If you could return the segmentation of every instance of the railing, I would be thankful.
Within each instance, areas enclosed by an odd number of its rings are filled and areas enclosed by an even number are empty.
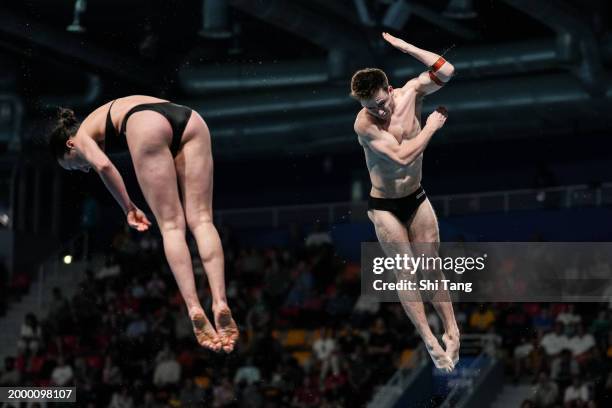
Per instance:
[[[447,396],[440,408],[459,408],[465,404],[478,385],[488,374],[491,368],[495,365],[497,361],[495,356],[488,353],[486,346],[489,344],[495,344],[494,340],[495,334],[467,334],[461,336],[461,344],[462,354],[473,355],[478,355],[467,368],[462,370],[460,378],[456,380],[451,392]]]
[[[612,183],[604,183],[597,186],[590,186],[585,184],[537,189],[524,189],[437,196],[429,197],[438,214],[445,217],[480,213],[497,212],[505,213],[511,211],[566,208],[587,207],[599,207],[612,204]],[[287,227],[294,223],[318,223],[333,224],[367,220],[367,202],[363,201],[337,202],[321,204],[265,207],[242,209],[222,210],[215,213],[216,223],[244,227]]]
[[[428,365],[427,354],[424,345],[420,344],[414,352],[405,366],[399,368],[389,380],[377,390],[372,399],[368,404],[366,408],[392,408],[401,397],[404,391],[408,386],[421,372]]]
[[[466,370],[465,369],[459,383],[458,381],[448,395],[445,400],[440,406],[440,408],[459,408],[472,394],[480,379],[487,375],[490,368],[495,364],[496,360],[483,352],[474,360]]]
[[[466,373],[459,379],[458,383],[447,397],[442,407],[451,408],[456,408],[458,403],[463,401],[464,396],[470,395],[482,374],[486,374],[488,370],[496,361],[494,357],[486,354],[485,346],[494,335],[486,334],[466,334],[461,336],[461,347],[463,355],[474,355],[478,357],[462,372]],[[406,367],[399,368],[385,385],[381,386],[368,404],[368,408],[390,408],[394,407],[407,388],[421,372],[423,368],[428,366],[429,358],[422,343],[415,351]]]
[[[461,334],[461,351],[463,355],[472,356],[478,356],[485,351],[486,346],[490,344],[495,344],[494,338],[498,336],[495,334]]]

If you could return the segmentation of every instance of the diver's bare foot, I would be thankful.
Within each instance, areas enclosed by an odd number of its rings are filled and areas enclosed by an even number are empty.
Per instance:
[[[459,334],[453,335],[446,333],[441,337],[444,343],[446,348],[446,353],[453,363],[455,366],[459,360],[459,355],[460,343]]]
[[[454,368],[454,363],[441,346],[436,338],[425,341],[426,348],[435,366],[439,369],[449,374]]]
[[[199,344],[204,347],[216,352],[220,352],[222,345],[220,339],[214,328],[202,310],[190,313],[191,320],[195,336]]]
[[[239,332],[236,324],[232,317],[230,309],[227,305],[222,305],[217,307],[213,307],[213,311],[215,318],[215,326],[224,351],[228,353],[232,351],[239,336]]]

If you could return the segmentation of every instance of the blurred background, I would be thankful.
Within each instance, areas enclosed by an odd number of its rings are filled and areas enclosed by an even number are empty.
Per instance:
[[[451,84],[425,100],[424,116],[441,104],[448,108],[450,118],[425,151],[423,184],[439,216],[443,241],[610,241],[612,237],[611,88],[612,41],[608,1],[481,0],[153,0],[2,1],[0,19],[0,385],[76,385],[80,407],[281,407],[394,406],[499,407],[611,406],[612,304],[458,304],[455,309],[464,335],[461,364],[452,376],[441,376],[432,369],[410,322],[398,304],[380,304],[360,296],[359,266],[360,242],[376,241],[364,204],[370,187],[362,151],[352,129],[359,105],[348,96],[350,75],[357,69],[371,65],[385,69],[396,88],[425,69],[381,40],[380,31],[388,31],[420,47],[445,55],[457,70]],[[132,94],[148,94],[196,108],[211,128],[215,161],[215,218],[224,242],[228,296],[243,337],[232,355],[215,355],[197,347],[174,281],[161,252],[158,231],[140,235],[126,229],[122,213],[95,174],[63,173],[43,146],[58,106],[73,108],[81,119],[106,101]],[[132,199],[144,207],[127,151],[110,156],[126,180]],[[194,257],[203,300],[209,297],[198,256]],[[430,309],[429,322],[440,331],[440,323]]]

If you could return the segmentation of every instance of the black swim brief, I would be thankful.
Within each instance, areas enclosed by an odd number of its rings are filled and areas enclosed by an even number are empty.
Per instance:
[[[413,214],[419,206],[427,197],[425,192],[421,185],[414,192],[404,197],[396,198],[379,198],[370,196],[368,202],[368,210],[379,210],[391,212],[393,214],[401,221],[405,223],[409,221]]]
[[[105,139],[105,145],[111,150],[119,150],[114,147],[121,143],[122,148],[127,148],[127,140],[125,135],[127,122],[130,116],[137,112],[150,110],[159,113],[167,119],[171,126],[173,134],[170,148],[173,158],[177,155],[179,150],[183,133],[188,123],[192,113],[191,109],[185,106],[179,105],[169,102],[159,102],[139,104],[133,107],[125,114],[121,125],[118,132],[115,128],[111,116],[111,108],[115,101],[113,101],[108,110],[106,118]]]

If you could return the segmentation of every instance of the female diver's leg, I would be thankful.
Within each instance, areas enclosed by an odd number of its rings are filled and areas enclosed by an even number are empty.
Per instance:
[[[174,161],[168,146],[168,134],[171,130],[166,120],[157,113],[144,111],[131,116],[127,126],[128,142],[137,178],[144,196],[156,219],[162,235],[165,255],[186,305],[193,324],[195,334],[200,345],[216,351],[220,351],[221,345],[219,337],[207,318],[198,299],[190,253],[186,241],[186,228],[184,214],[179,195]]]
[[[213,309],[216,329],[223,343],[223,347],[226,352],[232,351],[239,334],[227,303],[224,272],[224,255],[219,235],[213,223],[212,205],[213,185],[213,163],[211,149],[210,133],[205,123],[197,113],[193,113],[188,130],[193,132],[186,140],[175,159],[175,163],[182,195],[187,224],[197,243],[198,250],[203,263],[211,290],[213,301]]]

